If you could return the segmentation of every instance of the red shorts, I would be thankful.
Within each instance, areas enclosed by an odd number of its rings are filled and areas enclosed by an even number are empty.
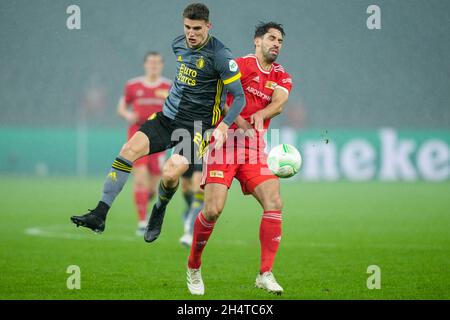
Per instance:
[[[159,176],[162,172],[162,167],[164,163],[165,159],[165,151],[156,153],[142,157],[135,161],[133,164],[134,167],[142,166],[146,166],[148,170],[151,175]],[[136,124],[128,127],[128,140],[139,130],[140,126]]]
[[[272,179],[279,179],[269,169],[267,165],[267,154],[263,151],[240,147],[230,148],[234,151],[227,150],[225,144],[221,150],[222,156],[220,159],[216,157],[216,150],[213,149],[204,159],[203,164],[203,172],[201,186],[203,189],[206,184],[213,183],[223,184],[230,188],[234,177],[240,182],[243,194],[252,194],[257,186],[263,182]]]

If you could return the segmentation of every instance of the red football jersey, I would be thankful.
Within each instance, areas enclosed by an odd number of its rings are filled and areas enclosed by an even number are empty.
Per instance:
[[[126,104],[128,105],[132,104],[133,111],[138,115],[138,120],[137,125],[141,125],[154,113],[162,110],[166,97],[168,96],[171,85],[171,81],[165,78],[162,78],[158,81],[154,83],[148,83],[143,76],[129,80],[126,84],[124,91],[124,99]]]
[[[284,90],[289,94],[292,87],[292,81],[291,77],[279,63],[273,63],[270,71],[263,70],[254,54],[249,54],[249,55],[236,59],[238,65],[241,73],[241,81],[243,89],[245,93],[246,101],[246,105],[240,114],[245,120],[249,121],[251,115],[267,106],[271,101],[273,93],[276,87]],[[270,119],[266,119],[264,122],[264,129],[267,129],[270,123]],[[228,94],[227,103],[230,106],[232,102],[232,96]]]

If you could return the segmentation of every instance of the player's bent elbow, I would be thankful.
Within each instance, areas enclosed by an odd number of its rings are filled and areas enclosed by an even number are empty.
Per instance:
[[[276,115],[278,115],[282,113],[284,109],[283,106],[280,106],[276,111]]]
[[[273,117],[276,116],[277,116],[283,112],[284,110],[284,105],[285,105],[284,103],[280,103],[278,107],[274,110],[274,114]]]

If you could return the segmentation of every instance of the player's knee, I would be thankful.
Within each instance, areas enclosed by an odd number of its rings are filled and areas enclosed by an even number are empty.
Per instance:
[[[223,208],[224,207],[217,203],[205,203],[204,210],[203,208],[203,213],[205,217],[208,221],[216,221],[219,217],[222,212]]]
[[[124,158],[133,162],[144,155],[143,152],[144,152],[138,145],[128,142],[123,145],[123,146],[120,153],[120,156]]]
[[[164,168],[163,167],[162,178],[166,185],[176,185],[179,177],[177,172],[176,171],[172,166],[166,166]]]
[[[272,194],[274,195],[270,195],[265,202],[265,210],[281,211],[283,206],[283,203],[280,195],[278,194]]]
[[[281,198],[278,194],[278,196],[274,201],[273,205],[276,211],[281,211],[283,207],[283,203]]]

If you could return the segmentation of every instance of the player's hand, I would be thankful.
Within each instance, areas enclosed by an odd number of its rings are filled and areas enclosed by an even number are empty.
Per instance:
[[[235,122],[239,129],[243,130],[244,132],[244,136],[246,136],[250,138],[253,138],[255,133],[254,134],[254,130],[250,123],[240,116],[238,116],[235,121]]]
[[[229,126],[224,123],[224,122],[221,122],[216,128],[213,132],[212,136],[214,137],[215,143],[215,148],[218,150],[220,150],[225,142],[226,142],[227,136],[227,131],[229,127]]]
[[[250,119],[250,123],[254,125],[255,129],[259,132],[263,131],[264,127],[264,112],[265,111],[261,110],[251,115]]]
[[[130,111],[125,114],[125,118],[128,123],[133,124],[137,122],[138,121],[138,117],[136,113]]]

